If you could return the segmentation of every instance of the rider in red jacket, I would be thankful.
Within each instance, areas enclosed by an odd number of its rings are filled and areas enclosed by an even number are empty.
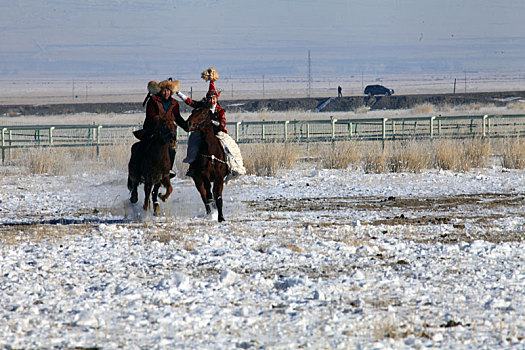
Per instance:
[[[193,108],[200,108],[210,106],[210,110],[212,122],[214,125],[215,134],[220,131],[227,133],[226,128],[225,110],[218,104],[218,98],[220,95],[220,91],[215,90],[214,80],[211,78],[209,85],[209,89],[205,98],[200,101],[193,100],[180,92],[176,94],[188,105]],[[200,144],[202,137],[200,131],[193,131],[190,135],[188,142],[187,157],[182,161],[191,164],[186,175],[192,177],[196,174],[193,164],[197,157]]]
[[[209,89],[205,99],[199,101],[193,100],[185,95],[179,91],[177,94],[185,103],[194,109],[203,107],[209,104],[213,107],[210,108],[212,122],[215,121],[216,131],[222,131],[227,133],[226,126],[225,110],[218,104],[218,99],[220,95],[220,91],[215,90],[214,81],[210,79]]]
[[[180,113],[180,108],[178,103],[172,96],[175,91],[178,90],[180,85],[178,81],[171,81],[171,79],[157,83],[152,81],[148,85],[149,94],[146,98],[145,102],[147,102],[146,109],[146,116],[142,130],[135,131],[134,134],[139,140],[145,140],[152,136],[152,134],[158,124],[157,120],[161,118],[166,118],[174,123],[186,131],[188,131],[188,127],[186,122],[182,117]],[[177,146],[176,141],[171,143],[169,152],[170,156],[171,167],[173,167]],[[170,169],[170,177],[174,177],[175,173]]]

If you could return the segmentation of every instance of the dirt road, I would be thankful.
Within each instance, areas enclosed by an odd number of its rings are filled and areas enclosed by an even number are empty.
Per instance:
[[[406,109],[426,103],[438,106],[443,105],[455,106],[472,104],[502,106],[507,104],[525,101],[525,91],[499,92],[487,92],[460,94],[426,94],[383,96],[370,97],[366,96],[351,96],[339,98],[293,98],[271,99],[222,100],[222,105],[230,112],[283,111],[293,110],[298,111],[310,111],[321,110],[327,112],[353,111],[359,108],[366,107],[372,110],[385,110]],[[118,103],[86,103],[22,105],[0,105],[0,116],[35,115],[54,115],[84,113],[120,113],[143,112],[142,102],[120,102]],[[182,112],[188,112],[190,108],[181,102]]]

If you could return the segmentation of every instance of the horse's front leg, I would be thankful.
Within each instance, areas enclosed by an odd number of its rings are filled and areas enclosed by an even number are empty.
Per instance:
[[[218,220],[219,222],[223,222],[225,220],[223,216],[223,204],[222,193],[224,185],[224,181],[222,180],[218,180],[214,182],[213,191],[214,198],[215,200],[218,213]]]
[[[132,174],[131,169],[128,176],[127,188],[131,191],[130,201],[131,203],[135,203],[138,201],[138,197],[137,188],[139,184],[139,183],[136,179]]]
[[[159,212],[158,194],[160,186],[160,183],[156,183],[153,187],[152,193],[153,211],[154,215],[157,215]]]
[[[166,192],[164,194],[160,194],[159,197],[162,201],[164,201],[169,197],[172,192],[172,186],[168,175],[161,180],[162,185],[166,188]]]
[[[193,178],[195,185],[198,191],[205,206],[206,211],[207,215],[211,214],[211,205],[212,199],[209,190],[207,192],[206,187],[206,186],[203,180],[200,176],[197,176]],[[209,181],[208,183],[208,189],[209,187]]]
[[[149,207],[149,203],[150,195],[152,188],[152,183],[149,181],[145,181],[144,186],[144,193],[145,195],[143,208],[146,212],[147,211]]]
[[[204,177],[203,179],[204,189],[205,187],[206,202],[205,202],[207,214],[211,214],[212,208],[213,199],[213,195],[211,189],[211,183],[208,178]]]

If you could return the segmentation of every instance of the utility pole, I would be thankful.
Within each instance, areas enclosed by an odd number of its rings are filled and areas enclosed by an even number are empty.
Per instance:
[[[464,75],[465,73],[464,88],[464,92],[466,95],[467,85],[467,73],[465,70]]]
[[[307,76],[307,82],[308,80],[307,87],[307,97],[310,97],[311,95],[311,85],[312,81],[311,70],[311,61],[310,50],[308,50],[308,57]]]
[[[453,92],[455,95],[456,91],[456,77],[454,80],[454,88]]]

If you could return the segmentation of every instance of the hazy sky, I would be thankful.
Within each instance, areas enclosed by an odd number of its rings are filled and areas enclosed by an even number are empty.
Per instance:
[[[57,77],[130,76],[174,75],[180,78],[198,75],[206,67],[213,66],[224,76],[304,76],[307,69],[307,54],[311,52],[312,71],[317,75],[334,76],[352,74],[459,72],[463,71],[522,72],[525,65],[525,0],[408,0],[404,1],[344,0],[228,0],[177,1],[137,0],[49,0],[1,1],[0,8],[0,78],[5,79],[21,76]]]

